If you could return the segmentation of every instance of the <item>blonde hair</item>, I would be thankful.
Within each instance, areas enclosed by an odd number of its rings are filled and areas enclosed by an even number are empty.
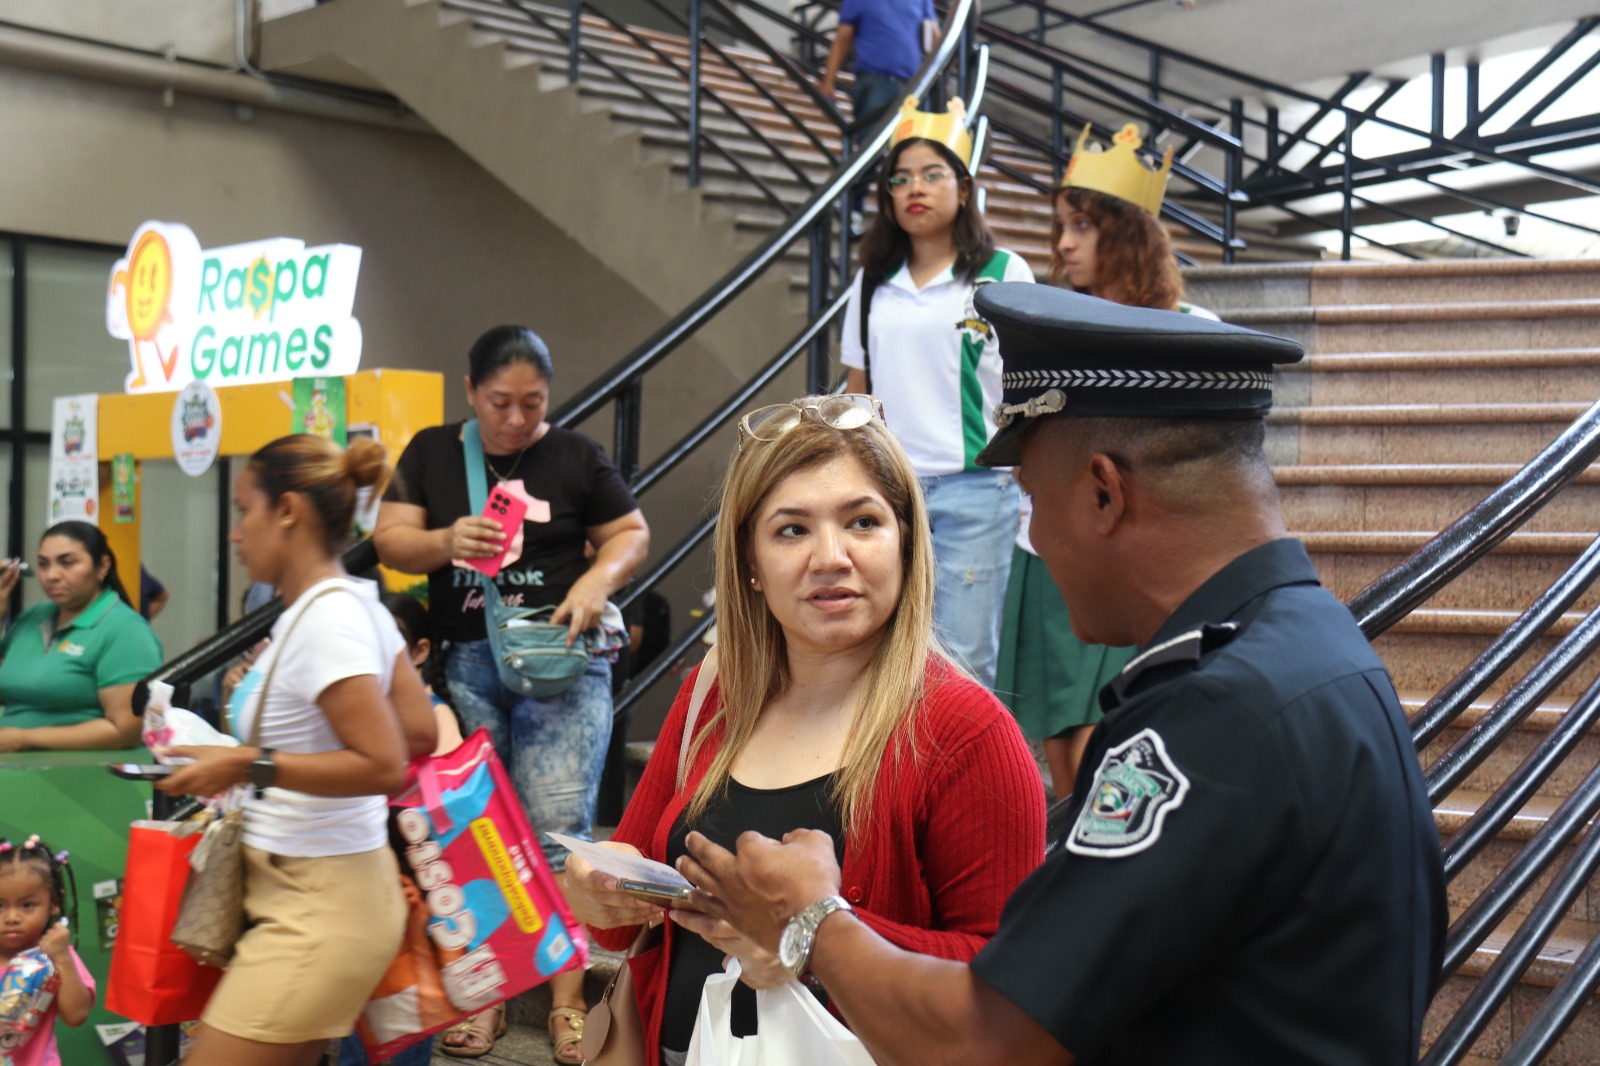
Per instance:
[[[358,489],[369,487],[380,493],[390,476],[384,446],[369,438],[355,438],[344,451],[327,438],[309,434],[296,434],[276,439],[255,452],[247,463],[270,505],[275,505],[287,491],[305,495],[321,522],[329,555],[337,554],[348,541],[352,531]]]
[[[713,798],[727,789],[731,769],[752,734],[760,712],[791,685],[784,634],[761,593],[751,586],[752,523],[772,490],[787,477],[839,458],[858,461],[889,505],[900,527],[903,568],[900,601],[884,625],[882,641],[864,673],[846,743],[844,763],[834,778],[831,797],[849,834],[863,831],[870,822],[872,795],[884,757],[914,757],[914,713],[922,698],[929,654],[937,651],[933,637],[934,560],[931,533],[920,483],[905,453],[880,420],[849,430],[834,429],[808,416],[774,442],[750,441],[734,456],[725,480],[715,537],[720,705],[690,744],[690,766],[718,724],[724,728],[723,741],[688,805],[687,818],[692,825],[704,812]],[[796,403],[815,403],[822,398],[808,397]],[[890,747],[904,726],[902,742]]]

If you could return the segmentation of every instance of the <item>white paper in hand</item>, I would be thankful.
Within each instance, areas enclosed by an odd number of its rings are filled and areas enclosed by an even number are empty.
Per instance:
[[[677,887],[690,886],[689,882],[671,866],[633,854],[619,851],[563,834],[549,832],[547,836],[583,859],[598,870],[615,877]]]

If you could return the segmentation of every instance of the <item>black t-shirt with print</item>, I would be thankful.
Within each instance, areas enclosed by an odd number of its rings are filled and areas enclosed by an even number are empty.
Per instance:
[[[492,456],[493,463],[512,480],[521,479],[528,494],[549,504],[549,522],[524,520],[522,556],[495,578],[503,599],[510,605],[543,606],[560,604],[575,581],[586,571],[585,546],[588,529],[621,518],[638,507],[629,489],[599,444],[582,434],[551,425],[544,437],[530,447],[512,471],[506,469],[512,457]],[[386,499],[425,508],[429,530],[449,526],[469,512],[461,422],[422,430],[412,440],[400,458]],[[436,640],[469,641],[485,639],[480,578],[474,570],[447,565],[429,575],[430,618]],[[494,486],[497,475],[486,470],[486,484]]]

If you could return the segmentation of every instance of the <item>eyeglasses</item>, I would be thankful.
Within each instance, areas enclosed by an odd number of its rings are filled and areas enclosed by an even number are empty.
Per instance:
[[[809,415],[825,425],[835,429],[846,430],[860,428],[875,418],[881,422],[884,418],[882,403],[876,397],[864,394],[842,394],[828,397],[814,403],[793,402],[766,406],[750,412],[740,420],[739,450],[742,451],[747,438],[762,442],[772,442],[798,425]]]
[[[931,190],[936,190],[943,182],[955,176],[950,170],[942,168],[930,168],[919,174],[898,174],[887,179],[887,185],[892,192],[906,191],[915,180],[919,180]]]

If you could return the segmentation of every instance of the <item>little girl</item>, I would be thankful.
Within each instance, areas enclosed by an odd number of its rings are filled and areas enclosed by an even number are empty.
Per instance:
[[[0,1028],[0,1064],[7,1066],[61,1066],[53,1027],[58,1016],[70,1027],[85,1023],[94,1000],[95,983],[70,943],[68,919],[76,917],[76,891],[66,864],[67,852],[53,853],[35,834],[19,845],[0,839],[0,967],[0,1008],[5,1016]]]

